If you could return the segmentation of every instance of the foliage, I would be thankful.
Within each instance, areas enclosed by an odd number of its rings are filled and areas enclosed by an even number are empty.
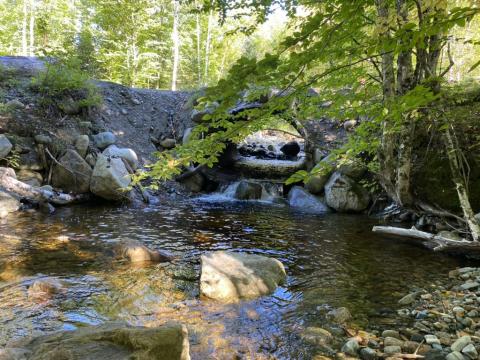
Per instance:
[[[56,63],[48,62],[45,70],[33,78],[31,85],[42,97],[42,105],[47,108],[53,105],[61,109],[68,104],[69,107],[87,108],[97,106],[103,101],[95,84],[90,81],[89,76],[79,69],[78,65],[74,62],[60,62]]]

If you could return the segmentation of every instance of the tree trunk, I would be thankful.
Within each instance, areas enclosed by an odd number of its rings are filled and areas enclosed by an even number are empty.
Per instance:
[[[196,36],[197,56],[197,67],[198,83],[198,87],[201,87],[202,83],[201,66],[201,35],[200,16],[198,12],[196,15]],[[195,1],[195,7],[198,11],[197,6],[197,1]]]
[[[28,16],[27,5],[27,1],[29,0],[24,0],[23,3],[23,12],[22,31],[22,55],[27,56],[28,56],[27,32],[27,20]]]
[[[24,199],[37,203],[42,203],[47,202],[59,205],[64,205],[87,200],[90,196],[85,194],[73,195],[51,191],[39,188],[33,187],[9,176],[7,172],[2,171],[0,174],[0,187],[8,192],[13,194],[18,197]]]
[[[35,0],[31,0],[30,5],[30,18],[29,29],[30,35],[29,54],[30,56],[34,56],[35,48],[34,39],[35,41]]]
[[[480,238],[480,227],[475,218],[469,199],[467,188],[467,181],[464,176],[461,165],[462,163],[462,159],[457,145],[453,137],[452,132],[449,127],[445,133],[445,141],[447,153],[452,174],[453,180],[455,184],[460,204],[466,221],[474,241],[478,241]]]
[[[394,156],[395,142],[395,137],[388,116],[384,116],[382,127],[381,149],[379,154],[380,170],[380,180],[386,192],[395,200],[396,196],[394,185],[395,181],[395,160]],[[384,50],[382,56],[382,84],[384,100],[387,109],[395,94],[394,56],[391,51]],[[389,30],[389,21],[390,13],[387,1],[383,0],[376,0],[376,5],[379,18],[379,23],[382,28],[381,35],[385,41],[391,41],[391,35]]]
[[[179,61],[179,49],[180,43],[178,30],[179,14],[179,4],[178,0],[173,0],[173,29],[172,33],[173,47],[173,58],[172,77],[171,90],[176,92],[177,86],[177,81]]]
[[[204,72],[204,85],[208,84],[209,61],[210,49],[211,35],[211,31],[213,19],[213,10],[210,10],[209,17],[208,16],[207,35],[205,49],[205,54],[204,59],[205,57]]]

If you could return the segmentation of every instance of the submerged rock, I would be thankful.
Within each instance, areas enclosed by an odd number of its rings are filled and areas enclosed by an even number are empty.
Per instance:
[[[128,199],[128,187],[131,181],[130,176],[121,158],[109,158],[103,155],[99,155],[92,174],[90,185],[90,191],[96,195],[107,200],[118,201]]]
[[[359,212],[365,210],[369,204],[370,200],[369,194],[365,189],[350,178],[337,172],[332,175],[325,187],[325,198],[328,205],[337,211],[342,212]]]
[[[5,217],[9,214],[18,210],[20,210],[19,209],[21,205],[19,201],[15,198],[6,192],[0,191],[0,219]]]
[[[69,360],[108,360],[112,359],[119,360],[135,359],[150,360],[190,360],[188,334],[186,327],[180,324],[169,323],[155,328],[133,327],[125,324],[112,322],[96,327],[87,327],[72,331],[64,331],[31,339],[20,342],[15,350],[4,349],[4,352],[10,353],[23,354],[24,358],[12,358],[14,359],[37,360],[50,360],[54,359]]]
[[[262,196],[262,189],[263,191],[262,185],[254,182],[242,180],[238,185],[235,192],[235,198],[239,200],[257,200],[261,198]]]
[[[350,320],[351,320],[352,316],[349,310],[345,307],[339,307],[341,308],[334,309],[328,312],[326,317],[338,324],[344,324]]]
[[[34,281],[32,285],[28,289],[28,297],[35,299],[48,299],[60,292],[64,289],[63,285],[56,279],[52,278],[44,278],[46,279],[41,279]]]
[[[144,245],[139,243],[133,242],[128,242],[126,243],[122,243],[119,247],[119,251],[121,256],[128,259],[131,262],[160,262],[169,261],[173,259],[173,257],[166,253],[161,252],[156,250],[152,250],[148,248]]]
[[[288,199],[290,206],[301,211],[310,213],[321,214],[325,213],[329,211],[328,207],[323,203],[321,199],[313,195],[308,192],[303,188],[298,186],[294,186],[290,191],[288,195]]]
[[[92,170],[90,166],[75,150],[70,149],[59,159],[59,163],[55,167],[52,176],[52,183],[54,187],[63,189],[64,191],[76,193],[85,193],[89,191],[90,185],[90,181],[92,174]]]
[[[201,269],[200,288],[201,294],[209,298],[219,300],[225,302],[236,302],[242,299],[251,299],[265,295],[271,294],[277,287],[286,281],[286,273],[283,264],[278,260],[258,255],[239,253],[218,251],[201,256]]]

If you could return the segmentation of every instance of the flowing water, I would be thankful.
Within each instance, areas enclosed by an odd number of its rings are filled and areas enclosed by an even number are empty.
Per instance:
[[[403,242],[385,238],[369,231],[376,221],[363,216],[331,214],[320,216],[297,213],[282,205],[259,202],[220,202],[202,198],[197,200],[169,201],[143,208],[79,206],[59,209],[52,215],[30,212],[21,213],[0,224],[0,340],[0,347],[12,339],[61,329],[72,330],[82,326],[98,324],[108,320],[124,320],[136,325],[153,326],[173,320],[187,324],[190,336],[192,359],[217,359],[248,358],[310,359],[319,350],[302,340],[302,331],[309,326],[325,326],[325,313],[334,307],[345,306],[353,313],[355,323],[362,327],[391,326],[391,322],[402,322],[396,315],[398,299],[415,285],[426,286],[444,281],[448,270],[464,264],[460,259],[435,254]],[[224,305],[198,297],[199,255],[210,250],[231,250],[272,256],[284,262],[288,275],[288,283],[270,296],[231,305]],[[137,267],[115,258],[113,250],[115,243],[125,239],[135,239],[154,249],[168,250],[178,256],[174,262]],[[34,280],[47,276],[57,278],[63,283],[63,290],[52,298],[41,301],[28,297],[27,289]]]

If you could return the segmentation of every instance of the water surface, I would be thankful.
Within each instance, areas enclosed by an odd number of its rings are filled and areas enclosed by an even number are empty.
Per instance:
[[[234,354],[246,358],[309,359],[320,350],[302,340],[302,331],[309,326],[326,326],[325,313],[334,307],[345,306],[351,311],[358,326],[370,328],[387,327],[392,323],[403,322],[396,315],[398,299],[415,285],[421,287],[444,282],[449,269],[465,264],[460,259],[436,254],[404,242],[385,238],[370,231],[376,220],[363,216],[332,214],[317,216],[298,213],[280,205],[250,202],[209,202],[204,200],[170,201],[144,208],[79,206],[60,209],[52,216],[36,212],[22,213],[0,224],[0,342],[0,346],[22,336],[98,324],[108,320],[124,320],[137,325],[154,326],[173,320],[186,324],[189,329],[192,359],[232,359]],[[200,254],[215,250],[233,250],[275,257],[284,263],[288,276],[288,283],[270,296],[234,305],[223,305],[207,299],[200,299],[198,287]],[[152,248],[170,251],[179,257],[172,263],[136,267],[114,257],[113,246],[124,239],[137,240]],[[64,290],[52,299],[43,301],[30,299],[27,294],[28,287],[34,280],[46,276],[57,278],[64,282]]]

